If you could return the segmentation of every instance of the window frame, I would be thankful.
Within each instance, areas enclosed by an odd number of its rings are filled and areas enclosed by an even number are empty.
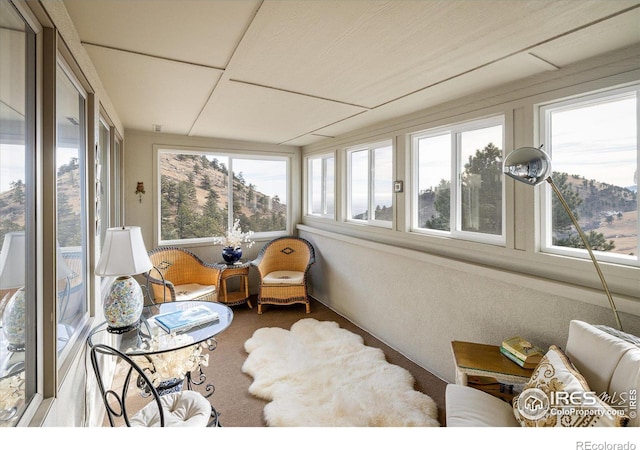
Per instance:
[[[253,240],[267,240],[291,234],[293,225],[292,186],[292,154],[274,153],[265,154],[258,151],[236,151],[227,149],[211,148],[189,148],[178,145],[157,145],[153,144],[154,172],[154,240],[157,246],[168,245],[211,244],[215,239],[222,236],[211,236],[200,238],[162,240],[161,199],[160,155],[164,153],[194,155],[198,156],[213,155],[229,158],[228,172],[232,172],[233,168],[232,159],[280,161],[285,162],[287,181],[286,188],[287,192],[286,197],[287,214],[285,230],[262,232],[254,232],[252,236]],[[228,210],[228,228],[233,227],[233,209],[231,206]],[[233,183],[226,186],[231,200],[233,195]]]
[[[82,251],[82,261],[80,269],[82,269],[84,298],[84,311],[82,316],[79,320],[75,332],[65,347],[57,356],[57,369],[59,374],[58,389],[63,381],[62,374],[66,372],[77,351],[77,345],[83,336],[85,326],[90,317],[92,309],[92,300],[89,294],[91,290],[91,279],[88,267],[93,246],[92,242],[90,221],[89,186],[91,182],[92,173],[89,169],[89,164],[96,161],[97,154],[92,152],[89,147],[90,123],[94,120],[92,111],[90,107],[90,93],[84,86],[67,60],[65,49],[58,49],[54,71],[54,75],[57,79],[58,68],[63,72],[76,90],[77,94],[83,98],[83,126],[81,138],[83,142],[78,149],[78,163],[84,174],[80,181],[80,202],[86,206],[80,216],[81,224],[84,228],[84,239]],[[55,227],[56,242],[58,238],[57,203],[57,194],[56,192]],[[56,123],[57,127],[57,103],[59,99],[56,92],[55,109]],[[56,166],[53,179],[56,184],[58,178]],[[57,140],[56,142],[54,162],[57,158]],[[58,46],[65,45],[59,41]],[[97,184],[97,178],[92,181]],[[56,336],[57,343],[57,330],[55,330]],[[56,322],[61,318],[57,317]]]
[[[307,203],[306,208],[306,215],[310,217],[330,219],[335,220],[337,207],[336,196],[337,175],[336,173],[337,165],[335,152],[313,155],[306,157],[306,162],[305,166],[306,172],[307,187],[306,198]],[[313,197],[314,193],[313,184],[313,171],[311,166],[313,162],[320,159],[321,168],[321,172],[320,176],[321,180],[321,207],[322,213],[313,213]],[[327,176],[327,161],[333,159],[333,212],[327,213],[327,204],[328,196],[327,189],[328,185]]]
[[[545,151],[549,151],[553,170],[553,160],[549,120],[552,112],[560,110],[577,109],[591,105],[632,96],[635,91],[637,122],[640,123],[640,84],[636,83],[621,87],[619,86],[602,90],[582,92],[568,98],[563,98],[542,103],[536,105],[539,136],[539,142],[543,143]],[[552,226],[552,202],[555,195],[548,183],[544,183],[541,191],[539,205],[539,218],[538,231],[540,244],[539,249],[540,253],[551,255],[564,256],[582,259],[590,259],[587,249],[583,249],[553,245],[552,240],[553,233]],[[639,250],[635,258],[625,255],[609,252],[593,250],[594,254],[599,262],[613,263],[633,267],[640,267],[640,252]],[[636,127],[636,174],[640,167],[640,126]],[[638,205],[638,228],[640,228],[640,195],[637,199]],[[637,248],[640,250],[640,234],[639,232]]]
[[[506,246],[506,194],[505,177],[501,174],[501,193],[502,197],[501,212],[501,233],[494,235],[485,233],[462,230],[462,175],[464,162],[462,159],[461,134],[465,132],[500,126],[502,130],[502,158],[504,158],[506,142],[506,125],[505,114],[501,112],[486,117],[471,119],[449,125],[439,126],[407,134],[410,150],[412,188],[411,193],[411,221],[410,232],[422,235],[445,237],[500,246]],[[419,148],[418,143],[420,139],[442,136],[449,134],[450,140],[451,162],[450,181],[450,231],[425,228],[418,225],[419,161]]]
[[[375,159],[373,156],[376,150],[389,147],[391,152],[391,177],[393,181],[395,170],[395,157],[396,151],[394,139],[387,139],[365,144],[350,147],[345,149],[346,167],[346,201],[345,222],[349,223],[373,226],[378,228],[393,229],[395,220],[388,221],[371,218],[371,212],[375,210]],[[367,206],[369,214],[367,219],[354,219],[352,216],[352,161],[351,157],[354,153],[367,151],[368,167],[367,200]],[[390,188],[392,213],[395,219],[396,200],[393,191],[393,187],[391,184]]]

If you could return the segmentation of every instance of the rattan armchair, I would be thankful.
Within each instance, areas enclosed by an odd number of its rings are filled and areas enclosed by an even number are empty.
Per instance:
[[[315,254],[313,246],[305,239],[294,237],[283,237],[272,240],[265,245],[252,263],[258,270],[260,277],[258,300],[258,314],[262,314],[262,305],[266,304],[279,305],[289,305],[299,303],[305,304],[306,313],[310,313],[310,304],[307,292],[307,275],[311,266],[315,261]]]
[[[200,300],[211,301],[217,301],[217,286],[220,275],[220,271],[212,265],[206,263],[193,253],[183,248],[165,246],[156,248],[148,252],[149,256],[154,267],[151,271],[145,274],[147,284],[153,295],[155,303],[161,303],[167,301]]]

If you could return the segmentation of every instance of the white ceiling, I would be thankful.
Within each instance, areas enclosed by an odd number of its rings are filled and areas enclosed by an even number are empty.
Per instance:
[[[125,128],[151,131],[155,125],[161,125],[164,133],[288,144],[301,146],[521,78],[562,67],[582,59],[640,43],[640,0],[388,0],[63,0],[66,7]]]

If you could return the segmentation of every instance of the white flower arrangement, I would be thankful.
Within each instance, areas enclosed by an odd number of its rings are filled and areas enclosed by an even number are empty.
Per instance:
[[[209,357],[208,353],[203,354],[203,349],[208,349],[210,342],[206,341],[201,343],[169,352],[140,356],[135,356],[132,358],[139,367],[144,370],[154,386],[158,387],[161,382],[174,379],[183,379],[187,373],[197,369],[201,366],[208,366]],[[180,344],[187,344],[193,340],[187,335],[178,335],[173,333],[166,335],[154,336],[149,343],[149,349],[152,350],[159,348],[167,348],[167,345],[162,343],[167,339],[176,340]]]
[[[25,389],[24,385],[25,381],[25,372],[23,371],[17,374],[0,380],[0,418],[4,414],[12,415],[12,410],[24,402],[25,396]]]
[[[246,248],[251,248],[255,242],[251,238],[253,231],[248,231],[243,233],[240,227],[239,218],[234,221],[233,227],[227,230],[224,237],[220,237],[214,238],[214,244],[218,245],[222,245],[225,247],[231,247],[235,249],[240,248],[242,244],[246,244]]]

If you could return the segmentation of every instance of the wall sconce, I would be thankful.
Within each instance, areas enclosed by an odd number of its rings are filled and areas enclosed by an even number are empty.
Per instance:
[[[141,204],[142,199],[142,195],[145,194],[144,182],[142,182],[138,181],[135,193],[136,194],[139,196],[139,201]]]

